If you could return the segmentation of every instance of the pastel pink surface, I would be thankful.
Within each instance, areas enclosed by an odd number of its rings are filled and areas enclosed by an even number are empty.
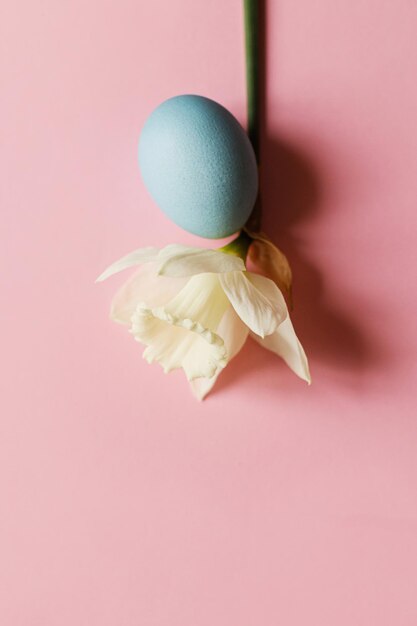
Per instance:
[[[94,279],[109,263],[138,246],[201,242],[172,225],[153,204],[142,184],[136,162],[137,137],[147,115],[162,99],[181,93],[198,93],[222,102],[244,123],[245,102],[241,2],[152,1],[3,2],[2,109],[1,349],[0,518],[0,624],[7,626],[140,625],[153,626],[354,625],[409,626],[417,624],[416,294],[416,111],[417,5],[408,1],[353,3],[332,0],[268,3],[268,139],[263,152],[265,227],[292,260],[295,278],[295,325],[310,357],[313,385],[308,389],[275,357],[250,343],[224,373],[213,395],[200,405],[192,398],[181,372],[167,376],[142,360],[139,347],[124,330],[107,319],[112,294],[125,276],[94,286]]]

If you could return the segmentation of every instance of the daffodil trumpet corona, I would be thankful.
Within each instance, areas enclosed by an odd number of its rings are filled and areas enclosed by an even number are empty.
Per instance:
[[[241,349],[249,335],[262,346],[280,356],[294,373],[307,383],[311,382],[306,354],[293,328],[284,294],[291,301],[291,271],[285,255],[262,233],[252,233],[244,230],[230,244],[216,250],[190,247],[174,244],[161,248],[145,247],[134,251],[113,264],[98,277],[98,283],[125,269],[138,268],[116,294],[111,305],[111,319],[126,326],[135,340],[145,346],[143,356],[149,363],[158,362],[166,372],[182,368],[196,397],[202,400],[212,388],[222,370]],[[248,258],[253,264],[257,273],[246,270]]]

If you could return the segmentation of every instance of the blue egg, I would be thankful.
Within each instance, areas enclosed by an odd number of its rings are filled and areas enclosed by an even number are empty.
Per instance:
[[[194,95],[183,95],[168,99],[155,109],[145,123],[139,140],[139,164],[144,183],[156,203],[175,223],[191,233],[208,238],[221,238],[231,235],[244,226],[254,206],[258,188],[258,176],[256,160],[252,146],[245,132],[233,115],[221,105],[205,97]]]

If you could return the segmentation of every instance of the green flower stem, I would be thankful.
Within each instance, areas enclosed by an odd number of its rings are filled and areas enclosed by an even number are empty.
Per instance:
[[[246,67],[247,109],[247,117],[248,135],[253,147],[259,170],[260,158],[260,131],[261,109],[261,93],[260,50],[260,27],[259,4],[264,0],[243,0],[244,11]],[[260,193],[258,190],[258,195],[254,207],[246,225],[252,232],[258,232],[261,227],[261,206]]]
[[[220,252],[224,252],[230,254],[240,257],[245,263],[249,247],[253,240],[245,231],[241,231],[238,237],[232,241],[228,244],[218,249]]]
[[[248,134],[255,152],[257,162],[259,165],[259,146],[260,124],[260,81],[259,52],[259,11],[258,0],[243,0],[244,6],[245,41],[246,63],[247,112]]]

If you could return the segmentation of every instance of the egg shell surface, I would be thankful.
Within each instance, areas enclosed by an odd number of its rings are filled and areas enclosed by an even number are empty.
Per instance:
[[[187,231],[205,238],[221,238],[231,235],[244,226],[254,206],[258,189],[258,173],[255,155],[248,136],[234,116],[225,108],[213,100],[197,95],[181,95],[166,100],[153,111],[145,123],[139,140],[139,165],[144,183],[155,202],[169,218]]]

